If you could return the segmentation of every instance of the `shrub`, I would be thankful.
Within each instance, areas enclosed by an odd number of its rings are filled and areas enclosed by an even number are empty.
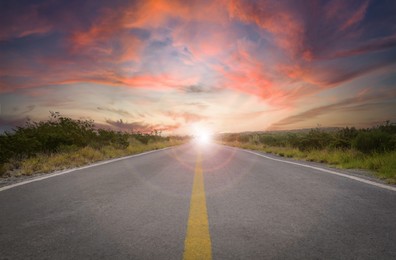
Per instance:
[[[149,140],[150,140],[150,136],[146,134],[136,133],[138,134],[134,134],[134,138],[143,144],[148,144]]]
[[[259,139],[261,143],[271,146],[281,146],[279,147],[285,146],[285,139],[280,136],[270,135],[264,134],[262,135],[261,135]]]
[[[364,153],[383,152],[390,151],[395,149],[395,144],[394,139],[391,134],[383,131],[377,130],[369,131],[359,132],[355,139],[354,139],[352,143],[352,147]]]
[[[160,132],[155,131],[151,134],[145,134],[139,133],[131,134],[101,129],[96,130],[93,120],[76,120],[63,116],[57,112],[50,112],[50,118],[46,121],[35,122],[27,121],[25,125],[21,127],[16,127],[13,132],[6,132],[0,136],[0,166],[12,159],[21,160],[35,156],[39,154],[49,155],[61,152],[72,152],[88,146],[98,150],[106,146],[110,146],[116,149],[127,149],[130,143],[130,139],[134,139],[138,140],[140,144],[146,145],[150,142],[166,141],[170,138],[160,136]]]
[[[97,137],[91,145],[96,148],[99,148],[104,146],[111,145],[119,149],[126,149],[129,145],[129,143],[128,138],[129,138],[128,134],[120,132],[111,131],[109,130],[99,129],[97,132]]]
[[[16,128],[13,133],[6,133],[0,137],[1,148],[0,157],[0,163],[4,163],[13,157],[21,159],[32,156],[38,153],[54,153],[59,151],[63,147],[71,146],[84,147],[96,137],[94,130],[94,125],[92,121],[85,120],[85,121],[71,119],[60,115],[60,114],[52,111],[49,121],[35,122],[26,121],[25,126]]]
[[[352,146],[352,141],[358,134],[358,130],[355,128],[354,127],[350,128],[346,127],[347,128],[340,129],[340,130],[336,132],[335,137],[333,141],[330,146],[333,148],[350,149]]]
[[[333,140],[332,136],[328,133],[325,132],[318,129],[314,129],[316,130],[312,130],[297,143],[297,147],[302,151],[307,150],[316,150],[323,149],[329,145]]]

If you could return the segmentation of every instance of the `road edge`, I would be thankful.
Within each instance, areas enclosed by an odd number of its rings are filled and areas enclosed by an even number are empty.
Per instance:
[[[362,178],[351,175],[346,174],[318,167],[296,162],[284,160],[279,158],[273,158],[269,156],[267,156],[261,153],[246,149],[243,149],[238,147],[234,147],[223,145],[229,149],[236,149],[261,157],[275,161],[296,165],[304,167],[309,168],[323,172],[339,176],[347,178],[367,184],[381,188],[396,192],[396,187],[376,182],[372,181]]]
[[[58,172],[46,174],[43,176],[41,176],[24,181],[18,182],[13,184],[0,187],[0,192],[3,191],[16,187],[30,183],[35,182],[54,177],[66,174],[72,172],[89,168],[99,166],[118,161],[128,159],[145,155],[156,152],[162,151],[176,147],[174,146],[170,146],[172,147],[168,147],[155,150],[148,151],[141,153],[126,156],[107,160],[102,161],[83,166],[75,168],[65,170]]]

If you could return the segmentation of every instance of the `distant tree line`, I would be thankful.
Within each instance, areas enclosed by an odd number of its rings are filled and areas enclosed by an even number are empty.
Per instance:
[[[95,128],[94,120],[76,120],[63,116],[57,112],[50,112],[50,118],[46,121],[33,122],[28,120],[24,126],[15,128],[13,132],[6,132],[0,135],[0,164],[4,164],[13,158],[19,160],[33,156],[40,153],[50,154],[65,151],[69,151],[87,146],[90,146],[97,149],[104,146],[112,146],[118,149],[126,149],[131,143],[131,138],[143,144],[148,144],[149,142],[164,141],[169,140],[169,137],[162,137],[159,132],[155,131],[151,134],[135,133],[129,133]]]
[[[260,144],[279,147],[290,147],[297,148],[302,151],[318,149],[355,149],[366,154],[378,153],[382,153],[396,150],[396,125],[386,121],[384,124],[370,128],[360,129],[346,127],[332,131],[328,131],[319,128],[313,129],[307,132],[281,132],[259,133],[245,133],[223,134],[217,137],[225,142],[236,142]]]

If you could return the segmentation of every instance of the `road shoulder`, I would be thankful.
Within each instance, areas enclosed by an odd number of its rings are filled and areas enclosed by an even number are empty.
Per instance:
[[[252,150],[218,144],[225,147],[228,149],[236,149],[268,159],[301,166],[301,167],[305,167],[318,170],[324,172],[334,174],[352,179],[376,186],[384,188],[389,190],[396,191],[396,185],[389,184],[385,182],[385,181],[375,177],[370,171],[358,169],[342,169],[334,167],[331,167],[331,165],[322,163],[299,160],[292,158],[287,158],[280,156],[268,153],[262,151]]]

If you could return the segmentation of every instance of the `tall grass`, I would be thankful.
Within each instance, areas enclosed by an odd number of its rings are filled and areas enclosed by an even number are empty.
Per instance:
[[[163,137],[156,131],[151,134],[117,132],[109,130],[99,129],[95,129],[93,121],[85,121],[75,120],[62,116],[58,113],[51,113],[51,118],[47,121],[35,122],[27,122],[24,127],[19,127],[13,132],[0,135],[0,176],[12,176],[31,175],[37,173],[45,173],[84,165],[102,160],[120,157],[181,144],[185,142],[188,138],[178,137]]]
[[[218,141],[224,144],[241,148],[262,151],[285,157],[329,164],[335,167],[349,169],[362,169],[371,171],[376,176],[387,181],[389,183],[396,184],[396,126],[387,122],[386,124],[368,129],[362,129],[358,130],[353,128],[333,129],[329,131],[319,129],[315,129],[307,132],[274,132],[270,133],[226,134],[218,136]]]
[[[16,162],[10,162],[5,165],[8,175],[18,176],[25,175],[31,175],[37,173],[45,173],[77,167],[89,164],[95,162],[108,159],[116,158],[152,150],[155,150],[184,143],[179,140],[170,140],[159,142],[151,143],[147,145],[143,144],[131,146],[125,149],[121,149],[110,146],[105,146],[99,149],[94,148],[89,146],[72,151],[62,152],[51,154],[38,154],[35,156]]]

